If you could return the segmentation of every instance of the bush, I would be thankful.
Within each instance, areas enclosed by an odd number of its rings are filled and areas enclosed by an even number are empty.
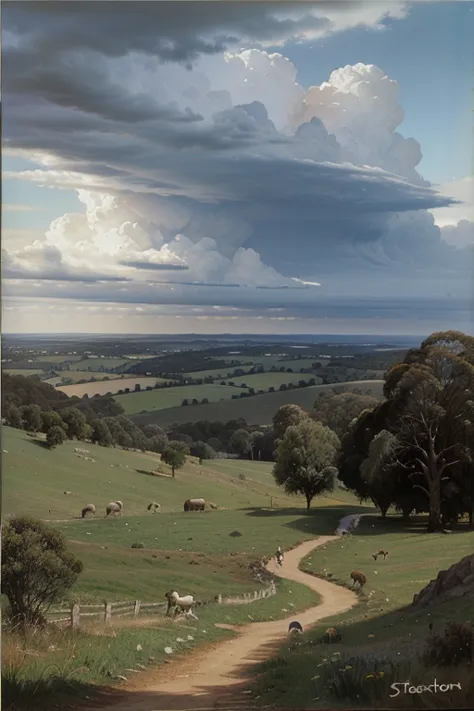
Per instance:
[[[66,434],[63,428],[56,425],[49,428],[46,435],[46,442],[49,448],[51,449],[63,443],[66,438]]]
[[[21,627],[33,626],[43,624],[46,620],[45,614],[52,605],[62,599],[76,581],[83,568],[83,563],[67,550],[64,536],[58,531],[31,517],[14,517],[4,527],[2,541],[2,561],[1,565],[2,591],[7,597],[10,605],[10,618],[12,623]]]
[[[242,473],[241,472],[238,476],[239,480],[244,481],[246,480],[246,476]]]
[[[140,542],[138,543],[137,544],[136,542],[131,545],[131,548],[136,549],[141,549],[145,548],[144,544]]]
[[[426,647],[423,656],[423,661],[426,666],[446,667],[451,666],[457,666],[461,663],[467,662],[472,663],[473,659],[474,645],[474,632],[473,627],[469,624],[451,622],[446,625],[443,635],[434,635],[428,638],[426,642]]]

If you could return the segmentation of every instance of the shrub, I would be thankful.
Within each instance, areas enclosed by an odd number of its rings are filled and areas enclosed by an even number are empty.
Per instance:
[[[242,473],[241,472],[238,476],[239,480],[244,481],[246,480],[246,476]]]
[[[14,517],[4,527],[2,542],[2,561],[1,565],[2,591],[8,598],[10,606],[10,616],[12,623],[21,627],[39,625],[45,622],[45,614],[52,605],[62,599],[75,582],[83,567],[83,563],[67,550],[64,536],[58,531],[31,517]]]
[[[145,548],[144,544],[140,542],[138,543],[136,542],[131,545],[131,548],[136,549],[141,549]]]
[[[66,438],[66,434],[63,428],[56,425],[49,428],[46,435],[46,442],[49,448],[51,449],[63,443]]]
[[[473,627],[469,624],[451,622],[446,625],[443,635],[434,635],[428,638],[426,642],[426,647],[423,656],[423,661],[426,666],[434,666],[438,667],[447,666],[458,666],[460,663],[467,662],[471,663],[473,659],[474,643],[474,632]]]

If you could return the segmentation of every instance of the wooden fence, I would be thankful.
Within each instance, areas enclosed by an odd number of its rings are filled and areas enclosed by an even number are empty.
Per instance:
[[[77,603],[50,610],[47,616],[50,623],[65,624],[74,629],[79,628],[84,618],[100,618],[106,623],[110,623],[113,617],[120,617],[131,616],[135,618],[140,615],[161,614],[166,615],[169,603],[165,602],[144,603],[139,600],[134,601],[106,602],[99,604],[81,604]],[[248,604],[261,599],[265,599],[276,594],[276,588],[274,582],[266,588],[250,593],[245,593],[239,596],[225,597],[219,594],[213,600],[201,601],[196,601],[196,607],[212,604]]]

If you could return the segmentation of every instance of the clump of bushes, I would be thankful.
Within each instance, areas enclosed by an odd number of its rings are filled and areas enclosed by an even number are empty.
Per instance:
[[[131,545],[131,548],[136,549],[141,549],[145,548],[144,544],[140,542],[136,542]]]
[[[442,635],[434,635],[428,638],[426,642],[426,647],[423,656],[423,661],[426,666],[444,667],[457,666],[462,663],[472,663],[474,654],[474,630],[471,624],[463,623],[459,623],[452,621],[447,624]]]

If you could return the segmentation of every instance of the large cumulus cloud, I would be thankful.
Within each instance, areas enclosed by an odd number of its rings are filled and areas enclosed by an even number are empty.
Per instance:
[[[440,228],[427,210],[451,209],[454,200],[433,190],[417,171],[422,152],[416,139],[403,137],[397,130],[404,118],[396,83],[374,65],[345,66],[332,73],[327,82],[306,91],[297,83],[296,68],[283,54],[252,48],[236,51],[238,44],[282,45],[290,38],[308,39],[362,23],[377,26],[388,13],[403,15],[404,3],[320,3],[314,6],[256,4],[248,14],[236,13],[230,3],[210,3],[213,12],[201,3],[188,5],[202,9],[196,32],[191,38],[192,16],[158,2],[131,16],[126,5],[106,13],[101,3],[53,5],[36,3],[26,9],[11,5],[5,14],[4,77],[4,138],[8,149],[35,160],[40,168],[15,175],[45,185],[75,188],[85,211],[56,218],[40,243],[20,250],[8,241],[5,246],[11,294],[51,297],[55,284],[28,286],[32,278],[70,281],[63,298],[75,298],[73,281],[88,281],[87,298],[100,301],[111,298],[135,303],[218,304],[314,311],[337,297],[380,300],[382,295],[463,299],[468,293],[471,222]],[[106,35],[98,33],[105,16],[110,20]],[[114,279],[125,281],[112,289]]]

